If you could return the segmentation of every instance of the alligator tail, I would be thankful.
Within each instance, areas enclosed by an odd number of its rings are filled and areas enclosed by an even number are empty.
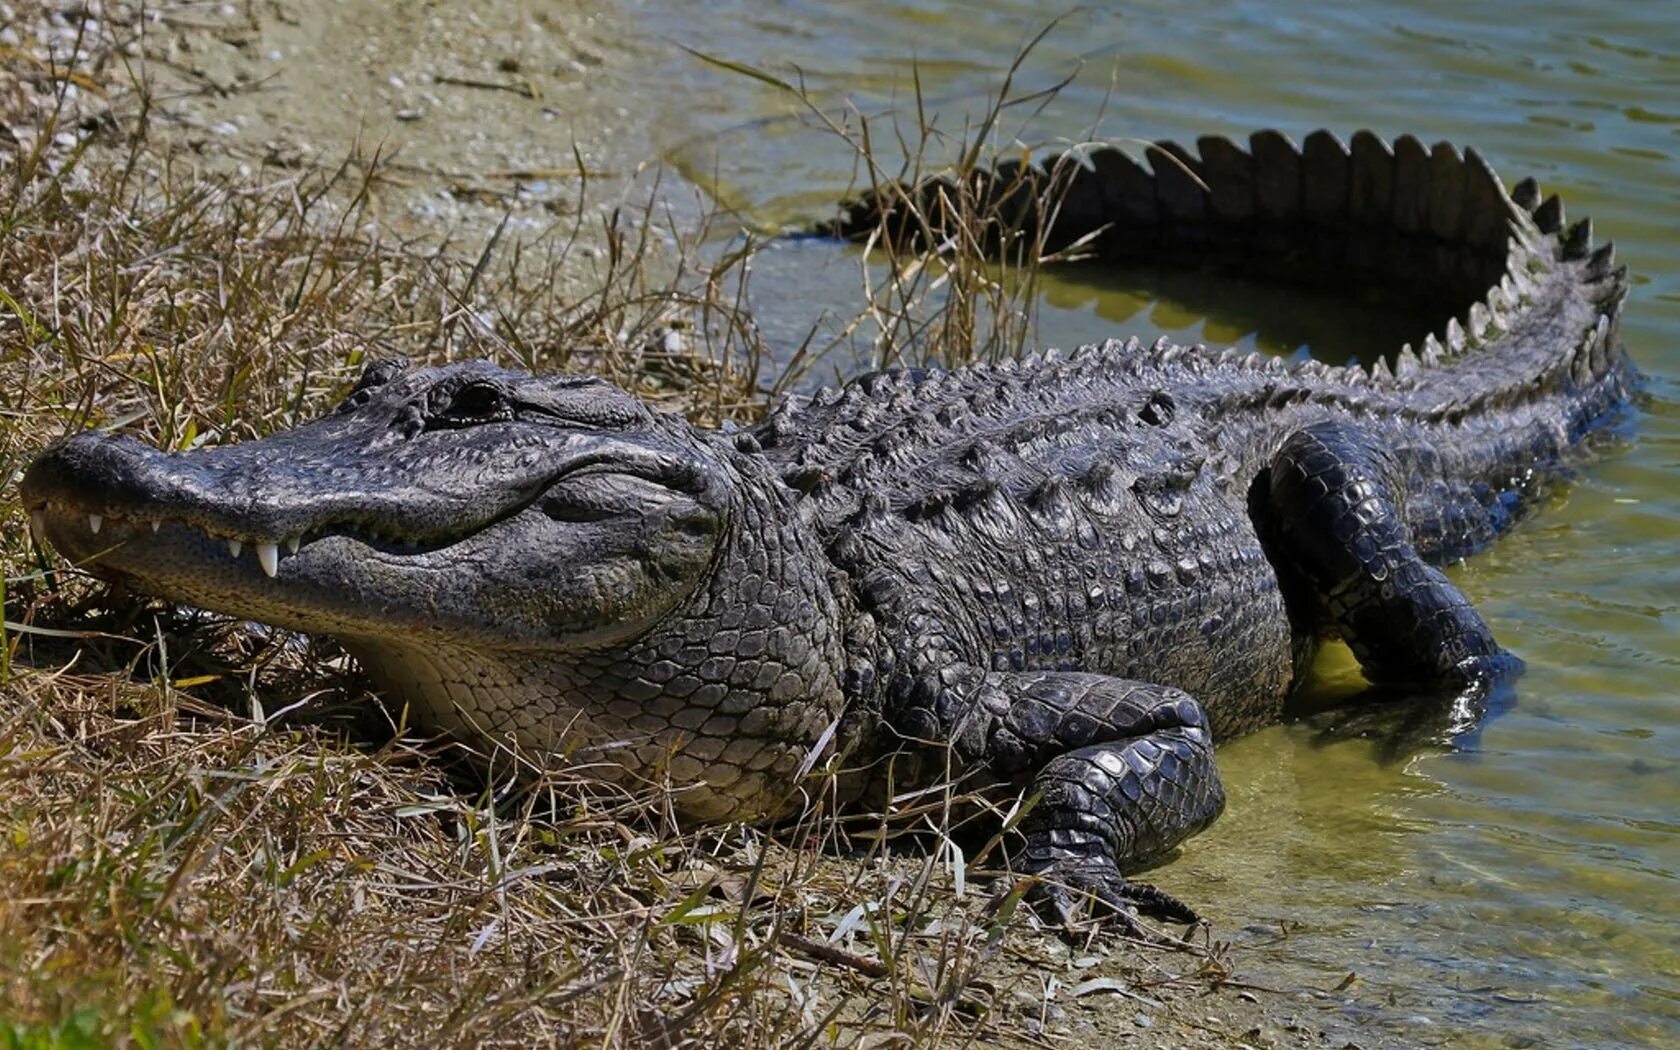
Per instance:
[[[1533,179],[1517,183],[1509,192],[1477,151],[1402,135],[1391,144],[1365,130],[1345,144],[1328,131],[1313,132],[1298,146],[1279,131],[1251,135],[1247,150],[1222,137],[1201,137],[1194,152],[1170,141],[1144,145],[1142,163],[1114,145],[1083,146],[1026,163],[1015,159],[963,175],[887,185],[845,206],[843,215],[820,231],[853,239],[884,238],[906,246],[940,244],[955,235],[978,235],[992,252],[1051,259],[1078,256],[1235,273],[1266,280],[1393,293],[1421,305],[1436,330],[1418,345],[1371,355],[1370,365],[1329,370],[1338,381],[1389,388],[1416,414],[1449,422],[1484,409],[1547,396],[1568,396],[1571,431],[1583,430],[1625,400],[1634,372],[1620,349],[1617,328],[1628,279],[1610,244],[1594,247],[1590,219],[1568,224],[1558,197],[1542,198]]]

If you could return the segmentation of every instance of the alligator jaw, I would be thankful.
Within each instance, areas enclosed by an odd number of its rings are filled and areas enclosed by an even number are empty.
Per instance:
[[[93,568],[150,580],[173,568],[173,560],[200,561],[217,573],[230,562],[272,580],[280,577],[282,566],[321,540],[337,537],[363,546],[367,556],[399,557],[434,552],[463,541],[529,505],[548,478],[486,494],[476,503],[462,502],[440,509],[434,501],[425,514],[390,515],[376,527],[373,513],[346,514],[339,499],[308,492],[281,467],[259,478],[244,461],[219,466],[216,451],[171,456],[128,439],[96,433],[79,434],[47,451],[27,472],[22,491],[34,536]],[[306,484],[311,478],[306,467],[298,473]]]
[[[430,613],[438,594],[425,586],[439,564],[475,561],[475,549],[493,541],[498,525],[519,526],[510,519],[542,516],[526,504],[448,541],[434,537],[423,542],[348,523],[326,523],[283,536],[220,522],[211,530],[196,520],[167,514],[114,509],[106,502],[97,512],[55,493],[46,497],[31,489],[31,527],[38,543],[46,541],[75,563],[102,577],[124,580],[139,590],[241,617],[262,620],[293,629],[359,636],[371,630],[390,630],[393,614],[365,602],[375,580],[419,603],[394,616],[410,629],[447,626],[448,619]]]
[[[50,499],[31,507],[30,531],[37,544],[49,543],[63,551],[80,553],[77,561],[88,560],[95,569],[115,556],[120,564],[120,550],[131,543],[161,543],[172,539],[205,551],[209,557],[217,557],[221,550],[234,562],[253,557],[257,568],[270,580],[278,577],[283,564],[317,541],[338,535],[359,542],[371,552],[399,556],[436,550],[467,537],[461,536],[449,541],[423,540],[385,533],[350,522],[326,523],[278,538],[248,530],[210,529],[188,519],[163,514],[133,515],[118,511],[89,512],[75,503]]]

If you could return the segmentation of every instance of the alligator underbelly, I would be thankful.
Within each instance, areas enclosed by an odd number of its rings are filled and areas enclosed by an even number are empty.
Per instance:
[[[365,648],[348,639],[346,643],[402,719],[425,732],[446,733],[477,750],[497,773],[514,772],[524,777],[563,770],[623,789],[627,795],[699,822],[775,818],[797,810],[801,800],[791,787],[814,745],[838,715],[837,705],[802,696],[770,697],[745,709],[732,702],[713,703],[707,691],[683,689],[673,682],[661,690],[638,677],[639,692],[623,680],[579,681],[571,663],[513,656],[496,659],[468,650],[391,646],[387,640]]]

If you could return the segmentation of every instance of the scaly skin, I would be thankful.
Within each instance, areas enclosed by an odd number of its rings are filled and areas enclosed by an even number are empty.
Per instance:
[[[107,434],[80,434],[44,453],[24,477],[24,502],[61,553],[154,594],[342,639],[386,693],[424,723],[543,764],[563,755],[629,782],[668,782],[689,819],[777,819],[800,806],[800,773],[838,748],[850,790],[914,787],[954,775],[981,789],[1036,796],[1013,857],[1049,904],[1067,911],[1080,897],[1189,920],[1193,911],[1125,877],[1212,822],[1223,805],[1212,745],[1276,720],[1319,637],[1346,638],[1373,682],[1448,700],[1444,732],[1467,727],[1488,684],[1517,666],[1437,565],[1472,553],[1519,519],[1580,457],[1584,437],[1623,408],[1633,375],[1616,339],[1625,275],[1528,182],[1508,194],[1474,154],[1355,135],[1351,150],[1320,132],[1301,149],[1266,131],[1245,152],[1223,140],[1153,148],[1154,174],[1109,150],[985,176],[968,189],[1053,247],[1081,241],[1092,251],[1334,283],[1399,285],[1455,314],[1443,337],[1370,368],[1295,364],[1192,347],[1113,342],[996,366],[872,375],[777,410],[757,428],[727,436],[660,415],[602,381],[524,376],[479,363],[415,370],[377,366],[334,414],[265,440],[171,456]],[[855,206],[832,232],[923,236],[888,195]],[[1047,177],[1066,185],[1061,209],[1041,215],[1026,190]],[[935,216],[952,183],[900,188]]]

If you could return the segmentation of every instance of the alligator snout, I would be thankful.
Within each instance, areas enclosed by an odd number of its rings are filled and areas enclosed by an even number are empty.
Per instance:
[[[49,503],[65,504],[94,513],[120,506],[130,512],[148,503],[166,501],[178,495],[166,474],[157,469],[157,461],[165,455],[133,438],[94,431],[77,434],[53,445],[33,462],[22,478],[21,493],[25,506],[33,511]]]

